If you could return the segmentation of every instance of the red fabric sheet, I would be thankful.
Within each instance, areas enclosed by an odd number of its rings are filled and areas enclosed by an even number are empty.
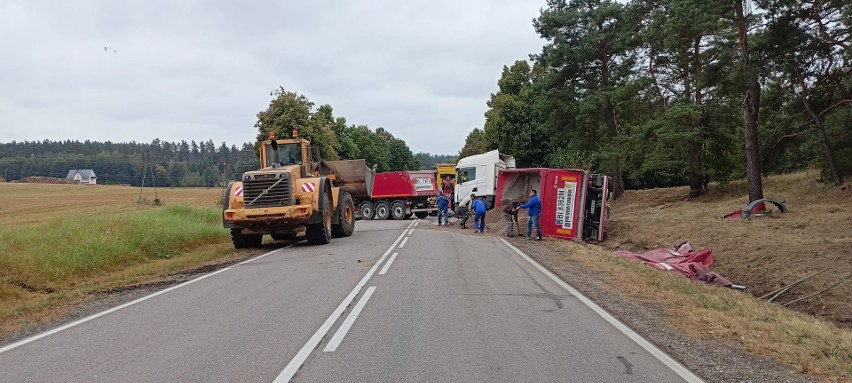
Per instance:
[[[733,284],[730,281],[714,272],[709,270],[714,261],[713,252],[710,248],[695,251],[687,244],[679,246],[679,250],[661,248],[652,250],[641,254],[637,254],[626,250],[620,250],[615,253],[625,258],[646,264],[661,270],[665,270],[679,273],[694,280],[700,280],[722,286],[729,287]]]

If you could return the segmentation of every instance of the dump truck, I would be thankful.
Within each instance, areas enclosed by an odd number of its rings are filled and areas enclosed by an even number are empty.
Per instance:
[[[223,226],[229,230],[235,248],[260,247],[264,235],[269,234],[275,240],[293,239],[303,234],[308,245],[328,244],[332,237],[347,237],[352,235],[355,225],[355,213],[354,200],[369,198],[372,190],[373,171],[367,167],[364,160],[328,161],[319,160],[313,161],[310,141],[300,138],[295,131],[291,139],[276,139],[271,132],[269,139],[259,144],[260,169],[243,173],[239,181],[231,182],[226,186],[223,210]]]
[[[455,171],[456,164],[448,163],[437,163],[435,166],[435,175],[439,190],[440,190],[445,194],[452,195],[455,188],[456,169]]]
[[[372,192],[369,199],[356,200],[362,218],[366,220],[375,219],[409,219],[413,214],[420,218],[424,218],[437,209],[432,201],[438,194],[438,188],[436,180],[432,172],[428,171],[398,171],[378,173],[375,174]]]
[[[540,227],[544,236],[567,239],[603,241],[606,235],[605,225],[609,210],[610,177],[602,174],[592,174],[587,171],[577,169],[526,168],[504,169],[498,172],[496,199],[497,206],[502,206],[512,201],[527,201],[531,190],[536,190],[541,201]]]

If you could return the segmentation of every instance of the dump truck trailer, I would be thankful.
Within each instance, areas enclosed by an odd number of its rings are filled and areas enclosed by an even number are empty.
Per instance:
[[[230,230],[233,244],[236,248],[260,247],[264,234],[278,240],[294,238],[303,234],[309,244],[328,244],[332,237],[347,237],[352,235],[355,225],[355,213],[354,200],[370,198],[374,173],[366,165],[364,160],[334,161],[313,160],[310,141],[299,138],[295,131],[292,138],[277,140],[270,133],[270,139],[259,144],[259,155],[262,168],[242,174],[239,181],[232,182],[226,186],[223,210],[223,226]]]
[[[610,191],[610,177],[577,169],[525,168],[500,170],[498,174],[496,197],[497,206],[502,206],[513,201],[527,201],[531,190],[536,190],[542,204],[540,226],[544,236],[567,239],[604,241],[605,235],[605,225],[609,209],[608,202]]]
[[[367,220],[374,219],[409,219],[413,214],[420,218],[424,218],[432,212],[437,211],[433,201],[438,193],[438,186],[432,171],[400,171],[376,173],[374,178],[371,196],[366,199],[356,200],[362,218]]]

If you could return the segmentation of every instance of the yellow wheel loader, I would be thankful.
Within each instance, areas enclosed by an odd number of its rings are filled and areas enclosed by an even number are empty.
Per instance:
[[[328,244],[332,237],[347,237],[353,234],[355,223],[355,210],[352,198],[362,199],[370,197],[375,173],[367,167],[364,160],[331,161],[312,161],[310,141],[300,138],[295,131],[291,139],[275,139],[272,132],[269,139],[261,143],[259,150],[261,169],[242,174],[240,181],[232,182],[226,186],[223,210],[223,226],[230,230],[234,248],[261,247],[263,234],[269,234],[275,240],[293,239],[303,234],[308,244]]]

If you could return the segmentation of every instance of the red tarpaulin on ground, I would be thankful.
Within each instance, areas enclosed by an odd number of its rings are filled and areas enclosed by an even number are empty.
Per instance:
[[[617,251],[616,254],[625,258],[644,263],[661,270],[676,272],[695,280],[701,280],[710,283],[726,287],[731,287],[732,283],[725,278],[714,272],[710,271],[710,267],[714,260],[712,249],[705,249],[698,251],[694,251],[688,243],[684,243],[676,250],[663,248],[651,250],[642,254],[638,254],[624,250]]]

